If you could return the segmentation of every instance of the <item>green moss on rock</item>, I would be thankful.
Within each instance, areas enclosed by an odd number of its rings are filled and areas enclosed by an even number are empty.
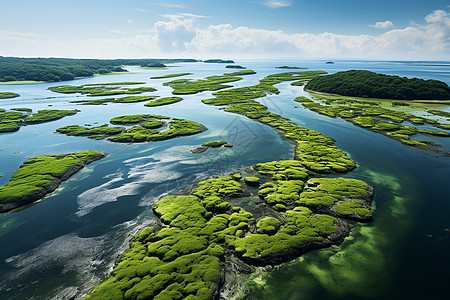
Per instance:
[[[281,222],[277,219],[272,217],[265,217],[259,220],[258,221],[256,227],[257,228],[256,232],[259,234],[263,234],[272,235],[276,233],[280,227],[281,226]]]
[[[224,140],[220,140],[218,141],[211,141],[203,143],[202,146],[206,147],[210,147],[214,148],[223,146],[224,145],[228,143]]]
[[[203,199],[207,197],[213,196],[226,197],[239,197],[245,195],[246,193],[243,189],[242,184],[236,181],[230,176],[224,176],[224,177],[208,179],[197,184],[197,187],[190,193]]]
[[[259,186],[260,182],[260,178],[251,176],[252,177],[245,177],[244,180],[245,183],[250,186]]]
[[[320,248],[334,243],[330,240],[330,236],[337,232],[337,227],[338,219],[328,215],[313,214],[307,207],[299,207],[294,210],[288,210],[282,214],[285,220],[285,224],[281,225],[277,233],[272,235],[255,233],[246,236],[246,237],[237,239],[235,243],[236,252],[243,260],[253,264],[279,263],[298,256],[303,253],[311,249]]]
[[[296,204],[300,206],[305,206],[316,212],[324,212],[341,217],[354,219],[360,221],[364,221],[371,220],[372,216],[370,209],[371,198],[373,190],[369,185],[362,181],[353,179],[337,178],[313,178],[308,181],[305,189]]]
[[[270,205],[274,206],[278,204],[287,205],[293,205],[299,198],[303,188],[304,182],[300,180],[296,180],[284,181],[280,180],[275,182],[268,182],[262,185],[261,186],[258,195],[263,199]]]

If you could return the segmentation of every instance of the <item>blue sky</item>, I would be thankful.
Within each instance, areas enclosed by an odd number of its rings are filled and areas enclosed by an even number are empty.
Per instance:
[[[326,0],[320,1],[288,0],[222,1],[214,0],[176,1],[130,0],[126,1],[102,0],[29,1],[17,0],[2,2],[0,13],[0,55],[6,56],[79,57],[102,58],[181,57],[204,58],[214,57],[235,58],[290,58],[361,59],[450,60],[450,2],[439,0],[415,1],[393,0],[363,1],[336,1]]]

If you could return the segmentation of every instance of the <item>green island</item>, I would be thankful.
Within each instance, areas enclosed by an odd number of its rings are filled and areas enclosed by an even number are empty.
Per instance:
[[[228,65],[226,66],[225,67],[225,68],[236,69],[246,69],[245,67],[238,65]]]
[[[7,112],[4,110],[0,110],[0,133],[13,132],[19,130],[21,126],[36,124],[57,120],[62,118],[68,116],[76,114],[80,110],[41,110],[31,115],[32,110],[28,108],[16,108],[11,111]]]
[[[207,149],[212,148],[217,148],[221,147],[232,148],[233,146],[233,145],[224,140],[221,140],[217,141],[211,141],[203,143],[202,145],[190,151],[193,153],[202,153],[206,151]]]
[[[79,110],[39,110],[39,111],[24,119],[25,124],[35,124],[40,123],[47,122],[60,119],[66,116],[74,115],[75,114],[79,112]]]
[[[128,72],[122,66],[135,66],[146,65],[154,63],[162,63],[195,62],[198,60],[192,59],[99,59],[78,59],[56,58],[30,58],[4,57],[0,56],[0,83],[4,82],[11,83],[19,82],[28,84],[39,82],[55,82],[73,80],[78,78],[91,77],[97,75],[119,74]]]
[[[305,86],[305,90],[349,96],[353,96],[367,98],[375,98],[405,100],[450,100],[450,88],[446,83],[436,80],[426,80],[415,78],[410,78],[380,74],[363,70],[351,70],[314,78]]]
[[[12,176],[10,180],[7,184],[0,187],[0,213],[4,213],[41,199],[46,195],[52,192],[64,181],[76,173],[89,163],[105,157],[105,153],[97,151],[82,151],[77,153],[38,156],[26,160]]]
[[[32,111],[32,109],[28,108],[24,108],[20,107],[22,108],[13,108],[10,110],[17,111],[21,111],[29,113],[33,112]]]
[[[233,277],[241,270],[253,270],[252,266],[273,265],[298,257],[308,251],[340,243],[357,223],[370,221],[372,217],[370,205],[374,188],[359,180],[342,178],[320,178],[320,174],[335,174],[348,172],[357,166],[342,150],[334,146],[334,140],[316,131],[303,128],[267,110],[265,106],[253,100],[226,107],[225,111],[241,114],[256,121],[278,129],[281,135],[296,144],[295,159],[257,164],[246,171],[254,176],[244,177],[238,173],[216,178],[207,179],[196,184],[191,190],[190,195],[166,196],[153,206],[153,212],[158,218],[155,226],[142,229],[130,242],[129,248],[121,257],[109,277],[83,299],[216,299],[227,275]],[[250,204],[247,211],[240,207],[241,199]],[[259,187],[258,194],[252,191]],[[274,84],[282,81],[273,79]]]
[[[439,116],[444,116],[442,117],[450,118],[450,112],[439,110],[428,110],[429,113]]]
[[[143,68],[147,68],[151,69],[156,68],[165,68],[167,67],[164,63],[160,62],[152,62],[150,63],[144,64],[139,67]]]
[[[129,126],[134,125],[132,128],[118,127],[110,127],[106,124],[101,126],[93,127],[87,127],[76,125],[65,126],[57,129],[57,133],[65,134],[69,136],[81,136],[99,140],[107,138],[110,141],[120,143],[139,143],[165,140],[183,136],[197,134],[206,131],[207,128],[196,122],[184,119],[173,118],[157,115],[128,115],[113,118],[109,121],[112,124]]]
[[[203,143],[202,146],[206,147],[217,148],[222,146],[227,147],[232,147],[232,145],[224,140],[220,140],[218,141],[211,141]]]
[[[133,103],[142,102],[150,100],[154,100],[160,96],[125,96],[127,97],[115,98],[105,98],[101,99],[85,100],[79,100],[69,102],[71,103],[77,103],[81,105],[103,105],[109,103]]]
[[[268,94],[278,94],[279,90],[273,85],[286,81],[293,81],[293,83],[300,81],[309,80],[314,77],[321,74],[327,74],[323,71],[306,71],[302,72],[288,72],[269,75],[264,78],[257,84],[252,86],[229,89],[213,93],[212,94],[216,98],[204,99],[202,101],[203,103],[213,105],[220,106],[232,104],[243,103],[249,100],[264,97]]]
[[[75,93],[79,93],[84,94],[88,96],[108,96],[112,95],[133,94],[139,94],[145,92],[152,92],[157,90],[151,87],[124,87],[124,86],[145,84],[145,82],[119,82],[115,83],[108,83],[88,84],[77,86],[58,86],[47,88],[54,92],[68,94]]]
[[[16,93],[10,92],[0,92],[0,99],[7,99],[19,97],[20,95]]]
[[[167,82],[162,85],[169,86],[175,90],[171,94],[194,94],[205,91],[214,91],[226,88],[233,87],[230,85],[224,85],[224,83],[232,82],[242,80],[242,77],[237,76],[256,74],[253,70],[244,70],[231,73],[226,73],[221,75],[210,76],[205,79],[202,79],[194,81],[190,79],[180,79]]]
[[[191,75],[194,73],[178,73],[174,74],[170,74],[159,76],[155,76],[149,78],[151,79],[162,79],[175,77],[179,77],[184,76]]]
[[[204,60],[204,63],[222,63],[232,64],[236,63],[232,60],[215,59],[207,59],[209,60]]]
[[[384,135],[400,142],[405,145],[409,146],[418,147],[423,149],[439,151],[439,145],[427,140],[416,141],[410,138],[417,134],[442,137],[450,137],[450,133],[426,129],[422,129],[412,126],[402,125],[403,121],[418,125],[428,124],[432,126],[444,129],[449,129],[448,124],[442,124],[433,119],[420,117],[406,112],[380,107],[380,102],[359,100],[336,97],[325,96],[317,94],[313,94],[315,99],[325,103],[322,104],[305,97],[298,97],[293,100],[298,102],[310,110],[331,117],[340,117],[349,122],[366,129]]]
[[[179,102],[183,100],[183,98],[179,97],[163,97],[165,98],[160,98],[149,102],[144,105],[148,107],[167,105]]]
[[[278,66],[280,67],[276,67],[274,68],[281,69],[309,69],[305,67],[286,66]]]

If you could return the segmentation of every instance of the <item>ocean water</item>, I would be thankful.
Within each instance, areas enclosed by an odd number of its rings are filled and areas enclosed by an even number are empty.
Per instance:
[[[192,184],[206,178],[244,170],[255,163],[292,158],[294,149],[292,144],[284,140],[272,129],[241,116],[225,112],[219,108],[203,104],[200,100],[211,97],[211,92],[185,96],[182,102],[162,107],[144,107],[143,103],[88,106],[69,102],[88,98],[74,94],[63,95],[51,92],[47,88],[61,83],[28,85],[0,85],[0,91],[18,92],[22,97],[0,101],[0,108],[28,107],[36,110],[49,108],[82,110],[77,114],[53,122],[23,127],[16,133],[0,134],[0,184],[5,184],[25,159],[38,155],[64,153],[86,150],[100,150],[110,154],[106,158],[91,164],[65,182],[51,195],[21,210],[0,216],[0,299],[60,299],[81,296],[103,279],[120,253],[126,249],[128,239],[140,228],[155,221],[150,207],[163,195],[182,193]],[[271,110],[306,128],[314,129],[337,140],[336,145],[348,153],[358,165],[357,169],[343,176],[363,180],[375,186],[373,222],[360,226],[340,245],[308,253],[297,259],[273,268],[261,279],[251,281],[249,299],[422,299],[431,295],[436,299],[449,294],[448,273],[450,242],[450,206],[448,188],[450,173],[450,159],[434,153],[406,147],[393,140],[357,127],[343,120],[328,118],[305,109],[293,101],[294,97],[307,95],[302,88],[284,83],[277,85],[281,92],[258,100]],[[200,134],[159,142],[128,145],[55,134],[56,129],[64,125],[105,124],[114,116],[147,113],[189,119],[204,124],[209,130]],[[256,83],[266,75],[285,71],[274,67],[283,65],[307,67],[311,70],[324,70],[331,73],[351,69],[364,69],[394,75],[440,80],[450,84],[450,64],[446,62],[407,62],[337,61],[333,65],[321,61],[236,61],[241,65],[256,71],[256,75],[245,76],[243,81],[231,83],[235,86],[248,86]],[[185,72],[194,73],[183,78],[201,78],[233,71],[220,64],[184,63],[165,70],[128,69],[139,74],[101,76],[62,83],[73,85],[104,82],[143,81],[159,90],[148,95],[170,96],[172,89],[161,85],[169,79],[148,79],[152,76]],[[204,142],[223,138],[233,144],[233,148],[210,149],[198,155],[189,151]],[[450,151],[450,139],[435,138],[445,151]]]

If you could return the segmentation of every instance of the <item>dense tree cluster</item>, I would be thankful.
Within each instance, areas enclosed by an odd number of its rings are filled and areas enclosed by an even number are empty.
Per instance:
[[[88,77],[97,74],[104,74],[112,72],[127,72],[113,61],[88,59],[70,59],[48,58],[22,58],[0,57],[0,81],[15,81],[28,80],[53,82],[71,80],[77,77]]]
[[[29,80],[36,81],[43,81],[52,82],[72,80],[78,77],[88,77],[97,74],[104,74],[112,72],[127,72],[120,66],[127,65],[146,65],[156,63],[195,62],[197,60],[189,59],[123,59],[109,60],[87,59],[46,58],[27,58],[5,57],[0,56],[0,82]]]
[[[415,78],[411,79],[404,77],[385,75],[363,70],[350,70],[329,75],[316,77],[309,82],[305,88],[311,90],[348,96],[353,96],[369,98],[377,98],[407,100],[446,100],[450,99],[450,88],[446,83],[435,80],[426,80]]]
[[[166,65],[160,62],[151,62],[153,63],[145,64],[141,65],[141,67],[154,68],[165,68],[166,66]]]

